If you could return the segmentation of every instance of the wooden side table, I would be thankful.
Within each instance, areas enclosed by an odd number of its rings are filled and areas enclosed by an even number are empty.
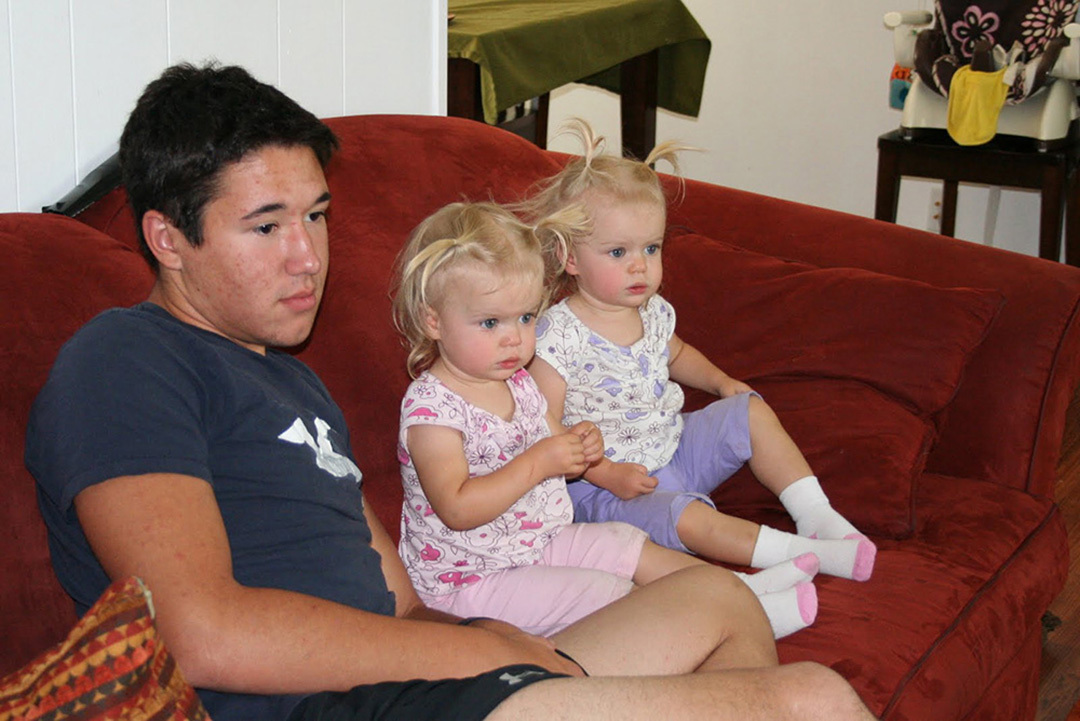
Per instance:
[[[620,116],[623,153],[643,160],[656,145],[657,75],[658,52],[654,51],[625,60],[619,66],[622,90],[620,94]],[[484,121],[480,88],[480,67],[471,61],[461,58],[450,58],[448,64],[448,115]],[[550,99],[550,92],[544,92],[539,96],[539,104],[535,113],[504,122],[499,126],[524,137],[542,148],[546,148]]]
[[[911,139],[905,139],[899,129],[879,137],[875,218],[895,223],[901,179],[903,175],[943,180],[941,234],[954,236],[958,182],[969,182],[1008,187],[1038,189],[1041,194],[1039,237],[1039,257],[1056,261],[1060,258],[1062,226],[1065,217],[1066,263],[1080,267],[1080,201],[1076,179],[1077,164],[1080,159],[1080,140],[1058,149],[1039,151],[1025,144],[1022,139],[999,137],[982,146],[960,146],[946,136]]]
[[[624,152],[643,159],[655,145],[657,107],[696,117],[699,110],[711,43],[681,0],[576,0],[572,3],[543,0],[452,0],[447,4],[454,17],[448,27],[448,114],[495,123],[499,111],[538,96],[541,104],[536,116],[500,125],[526,136],[542,147],[546,144],[548,92],[570,82],[585,82],[619,93]]]

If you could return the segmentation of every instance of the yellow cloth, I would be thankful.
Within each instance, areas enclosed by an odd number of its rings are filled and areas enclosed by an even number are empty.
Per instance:
[[[486,122],[495,123],[497,112],[571,82],[583,82],[619,92],[619,63],[658,48],[657,106],[679,113],[696,117],[699,109],[711,43],[682,0],[449,0],[448,8],[454,15],[447,32],[449,58],[465,58],[480,66],[481,98]]]
[[[963,66],[956,71],[950,83],[947,116],[947,129],[950,136],[960,145],[978,145],[988,142],[996,135],[998,118],[1009,88],[1002,80],[1007,68],[991,72],[974,71],[968,66]]]

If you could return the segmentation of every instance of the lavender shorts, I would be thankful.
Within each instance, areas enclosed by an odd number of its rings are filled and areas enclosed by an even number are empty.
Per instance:
[[[653,542],[666,547],[688,552],[676,533],[676,524],[684,509],[695,499],[716,508],[708,495],[744,465],[751,456],[749,425],[749,399],[754,393],[744,393],[716,401],[700,410],[683,414],[684,429],[677,449],[669,464],[650,474],[658,478],[658,485],[653,492],[628,500],[620,499],[610,492],[583,481],[571,483],[568,488],[575,509],[575,522],[594,522],[617,521],[629,523],[647,532]]]

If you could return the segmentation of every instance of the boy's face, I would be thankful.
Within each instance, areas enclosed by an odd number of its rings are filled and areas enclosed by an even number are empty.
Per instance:
[[[594,196],[586,201],[594,229],[588,238],[575,244],[565,270],[576,279],[577,292],[601,306],[638,308],[659,290],[663,272],[661,255],[666,223],[665,208],[657,203],[620,201]]]
[[[183,239],[174,243],[179,261],[167,298],[170,312],[187,322],[219,334],[254,351],[264,354],[266,346],[287,347],[300,343],[309,335],[321,300],[328,264],[328,242],[325,212],[330,200],[324,173],[313,152],[307,147],[268,146],[253,152],[221,171],[216,196],[204,207],[201,246],[193,247]]]

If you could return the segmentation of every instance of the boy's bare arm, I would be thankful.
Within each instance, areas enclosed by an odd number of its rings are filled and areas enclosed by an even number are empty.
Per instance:
[[[480,629],[382,616],[295,592],[242,586],[233,577],[229,544],[211,486],[201,479],[173,473],[112,478],[82,491],[75,500],[77,514],[93,550],[112,579],[138,575],[153,593],[158,627],[189,681],[199,687],[235,692],[273,694],[344,690],[359,684],[422,677],[432,678],[469,675],[511,663],[532,662],[567,672],[567,665],[538,643],[532,646]],[[470,648],[468,656],[461,656],[461,648]]]

